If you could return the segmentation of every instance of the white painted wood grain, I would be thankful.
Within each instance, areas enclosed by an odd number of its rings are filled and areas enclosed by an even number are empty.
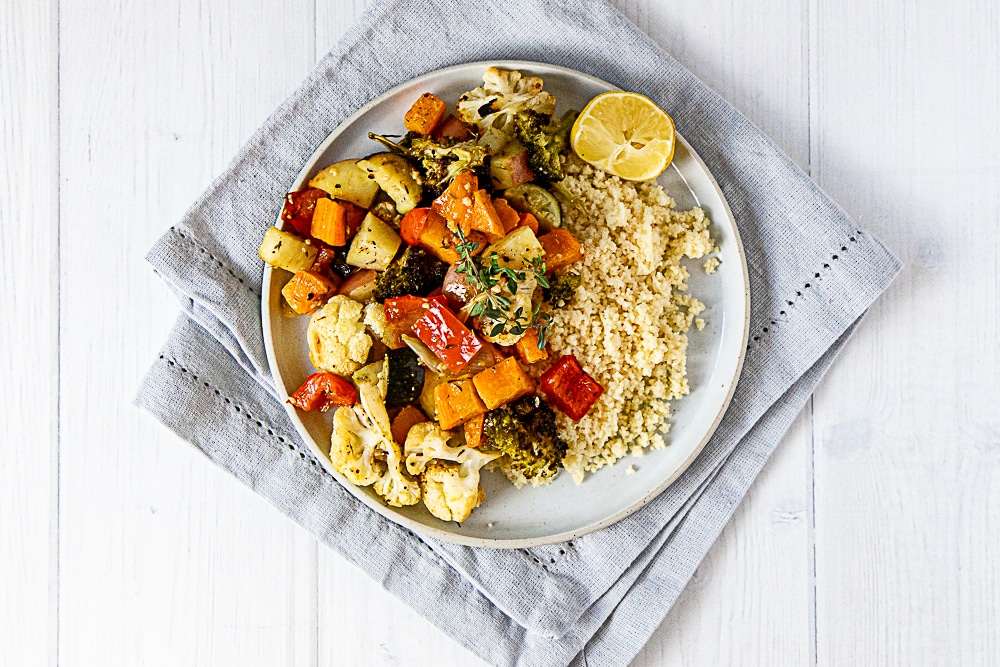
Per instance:
[[[364,0],[134,3],[62,3],[57,28],[56,3],[0,3],[0,309],[15,316],[0,318],[0,404],[4,405],[0,494],[0,655],[16,665],[69,665],[474,665],[456,644],[127,403],[177,311],[140,257],[226,164],[245,138],[293,88],[362,11]],[[998,628],[1000,520],[1000,421],[997,417],[1000,337],[1000,143],[995,109],[1000,108],[1000,17],[992,2],[934,3],[766,0],[759,3],[621,0],[616,4],[677,58],[742,110],[854,214],[900,253],[909,266],[846,350],[815,399],[813,419],[800,417],[667,621],[634,664],[996,664],[1000,659]],[[22,390],[42,377],[58,383],[61,405],[39,406]],[[815,441],[815,582],[809,526],[810,441]]]
[[[818,7],[814,70],[813,173],[853,215],[896,250],[908,266],[875,308],[815,396],[818,661],[822,664],[992,665],[1000,663],[1000,561],[996,557],[1000,542],[1000,347],[998,343],[1000,176],[1000,135],[995,115],[1000,102],[1000,20],[995,2],[851,4],[850,8],[823,2]]]
[[[632,663],[632,667],[666,665],[805,665],[813,662],[813,568],[811,534],[811,416],[808,409],[800,415],[765,467],[663,624]]]
[[[710,2],[687,0],[664,3],[647,0],[613,0],[613,4],[663,48],[706,84],[725,98],[774,140],[797,163],[804,168],[808,166],[809,123],[808,16],[800,0],[767,0],[763,2],[747,3],[731,0],[714,0]]]
[[[472,667],[485,664],[470,654],[429,622],[384,590],[361,571],[321,544],[317,556],[318,569],[317,664],[374,667],[441,667],[445,665]],[[316,58],[321,58],[353,23],[367,4],[359,0],[345,0],[337,3],[321,3],[317,5],[316,26]]]
[[[671,613],[634,661],[632,667],[652,667],[657,665],[802,664],[812,661],[812,543],[809,511],[811,500],[811,422],[807,412],[785,438]],[[808,51],[808,21],[803,3],[790,0],[758,4],[682,2],[661,4],[635,1],[618,3],[619,8],[658,43],[772,137],[802,168],[808,168],[809,108],[808,62],[802,55]]]
[[[63,3],[61,16],[62,310],[60,529],[60,658],[63,665],[315,665],[315,544],[286,518],[129,404],[131,397],[178,311],[142,259],[146,250],[229,161],[240,145],[305,75],[313,62],[312,4],[289,5],[277,2],[211,2],[121,3],[106,1],[94,3]]]
[[[5,663],[36,667],[52,663],[56,657],[57,557],[56,545],[58,358],[58,198],[57,55],[58,35],[54,2],[17,3],[0,1],[0,314],[0,458],[0,653]]]

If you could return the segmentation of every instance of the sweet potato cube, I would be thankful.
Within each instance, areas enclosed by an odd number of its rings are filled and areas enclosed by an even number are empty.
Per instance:
[[[461,241],[458,235],[448,228],[444,218],[432,211],[427,217],[422,227],[419,231],[418,241],[422,247],[442,261],[450,264],[454,264],[460,261],[461,257],[455,248]],[[480,232],[471,231],[466,235],[467,241],[477,243],[477,249],[472,254],[477,255],[487,246],[486,239]]]
[[[424,93],[414,103],[404,116],[404,125],[407,130],[424,135],[430,134],[444,117],[448,107],[445,102],[431,93]]]
[[[282,294],[286,301],[296,314],[307,314],[316,310],[326,302],[328,298],[336,293],[337,287],[332,281],[318,273],[308,270],[296,272],[292,278],[282,289]]]
[[[515,400],[530,393],[534,390],[534,382],[524,371],[515,357],[510,357],[493,366],[477,374],[473,378],[474,385],[486,407],[492,409]]]
[[[460,260],[460,256],[454,247],[461,241],[448,227],[444,218],[432,211],[427,217],[425,223],[418,233],[418,239],[421,246],[442,261],[453,264]]]
[[[520,219],[519,213],[509,205],[506,199],[500,198],[494,198],[493,203],[494,207],[500,219],[504,229],[504,234],[508,233],[518,226]]]
[[[485,416],[479,415],[466,422],[463,426],[466,441],[466,445],[470,448],[478,448],[482,442],[483,431]]]
[[[467,236],[471,228],[471,219],[474,203],[474,195],[478,188],[478,178],[470,172],[462,172],[456,177],[445,191],[438,198],[433,201],[431,208],[460,229]]]
[[[398,444],[403,445],[410,429],[416,424],[428,421],[426,417],[421,410],[411,405],[407,405],[401,409],[391,424],[391,433],[394,439]]]
[[[316,204],[311,226],[311,236],[332,246],[345,246],[347,242],[358,230],[365,215],[364,209],[349,202],[330,199],[319,199]]]
[[[537,238],[544,249],[546,267],[547,271],[555,271],[583,259],[584,255],[583,247],[572,235],[568,230],[557,228]]]
[[[518,223],[515,227],[528,227],[537,236],[539,229],[539,224],[537,219],[533,214],[527,213],[520,213]]]
[[[548,353],[545,348],[539,349],[538,342],[538,330],[535,328],[531,328],[515,343],[515,349],[518,356],[524,364],[529,365],[548,358]]]
[[[435,406],[438,419],[442,428],[448,430],[458,426],[471,419],[486,412],[486,406],[478,394],[472,380],[466,379],[455,381],[447,382],[437,386],[434,390]]]
[[[497,241],[505,235],[504,226],[489,194],[483,188],[474,192],[474,202],[470,222],[472,229],[482,232],[490,243]]]

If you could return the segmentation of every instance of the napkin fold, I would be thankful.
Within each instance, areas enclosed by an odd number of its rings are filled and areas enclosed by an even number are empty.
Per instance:
[[[428,0],[383,0],[375,2],[305,81],[246,144],[230,166],[146,257],[179,299],[184,311],[142,384],[135,402],[476,654],[497,665],[627,665],[663,619],[762,466],[868,308],[899,271],[899,262],[876,240],[862,230],[759,130],[602,0],[510,0],[501,6],[475,2],[456,13],[451,3]],[[390,88],[428,71],[463,62],[508,59],[543,61],[589,73],[624,89],[641,91],[671,111],[679,131],[694,147],[721,185],[740,228],[751,277],[751,336],[744,368],[730,408],[703,452],[675,483],[639,511],[603,530],[560,545],[517,550],[470,548],[421,537],[376,514],[344,490],[313,457],[292,426],[270,381],[260,323],[261,264],[255,250],[265,229],[276,219],[283,196],[317,145],[356,109]]]

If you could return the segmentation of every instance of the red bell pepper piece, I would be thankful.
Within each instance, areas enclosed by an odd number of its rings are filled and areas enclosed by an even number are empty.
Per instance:
[[[311,225],[317,200],[329,197],[328,193],[320,189],[312,188],[286,194],[284,206],[281,215],[281,219],[290,224],[298,234],[308,238],[311,234]]]
[[[354,405],[357,399],[356,391],[351,383],[332,373],[319,372],[309,376],[300,388],[296,390],[288,400],[293,406],[306,411],[317,410],[324,412],[328,411],[331,407],[343,405],[347,406]]]
[[[384,304],[387,326],[387,331],[383,339],[392,349],[398,349],[406,346],[400,336],[407,335],[414,335],[413,324],[423,316],[430,302],[436,302],[446,306],[447,298],[441,295],[425,297],[407,295],[386,299]]]
[[[603,387],[585,372],[584,372],[574,355],[564,355],[549,369],[541,377],[540,388],[550,403],[575,421],[579,421],[590,409],[604,391]]]
[[[412,324],[422,317],[431,303],[437,303],[443,306],[448,306],[447,298],[440,294],[435,296],[421,297],[408,295],[386,299],[384,303],[387,324],[399,326],[403,329],[401,333],[407,334],[412,333]]]
[[[452,372],[457,372],[467,365],[483,346],[482,342],[444,305],[438,300],[445,297],[435,297],[428,300],[429,304],[422,317],[413,324],[413,331],[444,363]]]

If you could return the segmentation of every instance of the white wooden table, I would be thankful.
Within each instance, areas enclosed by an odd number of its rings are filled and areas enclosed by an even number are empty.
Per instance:
[[[0,591],[0,663],[13,666],[336,665],[434,666],[479,664],[452,641],[128,402],[179,309],[142,260],[143,253],[222,169],[244,140],[295,87],[363,9],[362,0],[165,0],[158,2],[0,0]],[[620,0],[616,4],[663,46],[757,123],[852,214],[903,258],[907,268],[874,309],[767,466],[667,620],[634,665],[967,665],[1000,663],[1000,308],[1000,16],[995,1],[733,0]]]

